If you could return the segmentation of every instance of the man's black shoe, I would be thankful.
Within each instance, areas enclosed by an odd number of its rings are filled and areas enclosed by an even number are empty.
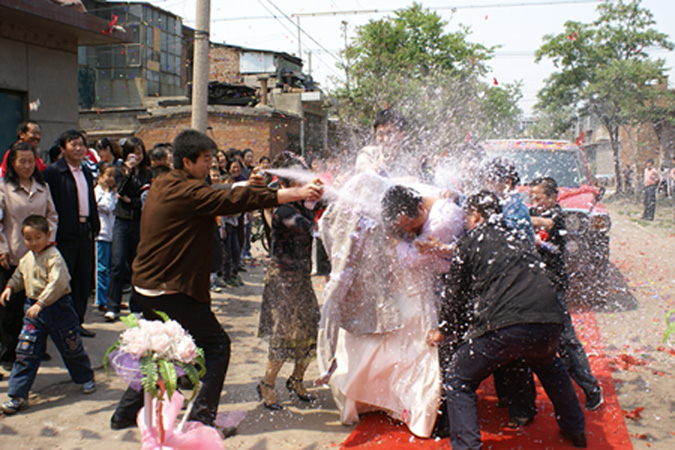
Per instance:
[[[564,439],[568,440],[577,448],[587,448],[587,441],[586,436],[584,431],[578,434],[574,434],[574,435],[563,430],[560,430],[560,434]]]
[[[233,436],[237,434],[237,428],[235,427],[219,427],[217,428],[223,436],[224,439],[226,439]]]
[[[603,404],[603,400],[602,389],[598,387],[598,390],[586,396],[586,404],[585,406],[587,410],[592,411],[596,410]]]
[[[49,353],[45,353],[43,356],[42,361],[48,362],[46,361],[51,361],[52,359],[51,355]]]
[[[83,337],[92,338],[96,336],[96,333],[92,331],[88,330],[81,326],[80,327],[80,335]]]
[[[113,416],[110,423],[111,429],[115,430],[119,430],[137,426],[136,420],[130,419],[121,419]]]

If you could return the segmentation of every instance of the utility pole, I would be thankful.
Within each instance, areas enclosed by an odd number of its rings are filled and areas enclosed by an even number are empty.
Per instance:
[[[194,37],[194,55],[192,101],[192,119],[191,124],[192,128],[205,134],[208,124],[208,112],[207,110],[208,102],[209,61],[208,56],[210,41],[210,0],[197,0],[196,5],[196,11]]]
[[[343,32],[344,38],[344,44],[345,52],[344,50],[345,60],[345,72],[347,92],[350,90],[350,63],[348,55],[348,28],[347,30],[348,25],[348,21],[342,21],[341,24]]]
[[[300,18],[298,15],[296,18],[298,33],[298,58],[302,59],[302,54],[301,35]]]

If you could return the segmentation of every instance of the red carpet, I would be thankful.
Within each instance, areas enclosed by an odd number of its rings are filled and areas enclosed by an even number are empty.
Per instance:
[[[478,393],[478,406],[484,449],[563,449],[575,447],[560,438],[557,424],[554,418],[552,405],[537,381],[537,405],[539,412],[532,424],[518,430],[512,430],[503,426],[508,420],[507,410],[496,408],[496,398],[491,376],[480,387]],[[591,412],[584,410],[586,417],[588,448],[596,450],[613,449],[633,449],[618,401],[597,328],[594,312],[582,312],[573,314],[577,334],[586,349],[593,372],[603,388],[604,403],[598,410]],[[449,440],[420,439],[410,434],[406,426],[389,418],[383,414],[370,414],[365,417],[341,446],[345,449],[369,449],[373,448],[392,449],[451,449]],[[582,390],[575,385],[583,408],[585,397]]]

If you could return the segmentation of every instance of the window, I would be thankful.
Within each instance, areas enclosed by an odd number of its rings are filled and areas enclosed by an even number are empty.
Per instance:
[[[16,128],[21,122],[27,118],[25,114],[26,110],[27,94],[23,92],[0,89],[0,155],[4,155],[4,153],[17,139]]]

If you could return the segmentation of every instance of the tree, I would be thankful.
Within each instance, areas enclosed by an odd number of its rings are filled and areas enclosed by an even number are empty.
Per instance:
[[[657,47],[671,50],[673,46],[667,35],[652,28],[655,22],[650,11],[641,7],[641,0],[603,2],[597,8],[600,18],[589,24],[569,21],[564,24],[565,30],[561,34],[545,36],[543,45],[536,51],[536,62],[547,56],[558,70],[547,79],[545,86],[538,94],[539,101],[536,106],[539,111],[549,113],[558,112],[559,124],[572,124],[577,113],[590,114],[598,118],[608,132],[613,155],[615,175],[617,182],[617,194],[622,192],[619,132],[621,127],[647,120],[654,121],[663,111],[663,104],[669,91],[655,88],[656,84],[665,78],[664,60],[650,59],[647,49]]]
[[[516,104],[520,87],[516,85],[496,90],[488,89],[478,79],[487,72],[486,62],[492,57],[493,49],[469,41],[470,29],[460,26],[456,31],[446,32],[447,23],[435,13],[424,9],[420,4],[415,3],[410,7],[396,11],[393,17],[373,20],[357,29],[356,35],[342,53],[345,63],[340,66],[347,74],[346,85],[332,93],[336,112],[340,119],[362,128],[370,125],[377,111],[389,107],[400,109],[412,124],[413,141],[432,149],[451,149],[464,140],[467,132],[476,137],[484,131],[481,124],[486,110],[481,103],[485,100],[492,103],[493,111],[498,111],[500,116],[519,113]]]
[[[518,102],[522,97],[521,82],[511,84],[507,83],[502,86],[485,86],[482,98],[481,108],[483,119],[483,129],[481,135],[486,138],[516,138],[520,133],[519,127],[520,123],[519,119],[522,115],[522,111],[518,106]]]

